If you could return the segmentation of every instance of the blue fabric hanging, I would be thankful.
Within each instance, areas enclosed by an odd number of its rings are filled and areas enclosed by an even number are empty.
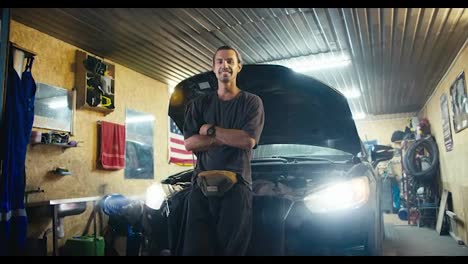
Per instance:
[[[400,191],[398,182],[395,179],[392,183],[392,187],[393,203],[393,207],[397,210],[399,210],[401,206],[400,205]]]
[[[0,236],[0,255],[14,255],[23,254],[26,246],[27,224],[27,218],[24,201],[25,185],[25,164],[27,145],[29,141],[34,118],[34,106],[36,89],[36,85],[31,72],[34,57],[29,57],[21,79],[13,67],[12,58],[10,58],[10,64],[7,85],[4,126],[4,131],[2,135],[0,149],[3,162],[1,181]]]

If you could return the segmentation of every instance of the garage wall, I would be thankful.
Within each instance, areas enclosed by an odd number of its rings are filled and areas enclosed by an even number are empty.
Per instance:
[[[410,118],[408,117],[384,118],[383,116],[380,120],[377,116],[376,120],[360,120],[356,121],[356,126],[360,137],[362,141],[377,140],[379,145],[392,145],[391,138],[392,135],[395,130],[399,130],[404,131],[406,126],[408,126]]]
[[[167,114],[169,93],[167,85],[138,73],[113,62],[108,61],[115,64],[115,77],[116,107],[115,111],[107,115],[97,112],[86,110],[76,110],[75,134],[70,140],[83,141],[77,148],[70,148],[65,150],[52,146],[40,145],[28,148],[26,165],[27,185],[26,191],[40,187],[45,193],[29,195],[29,201],[37,201],[102,195],[110,193],[120,193],[126,195],[141,195],[153,181],[160,181],[163,177],[188,168],[167,164],[167,149],[168,127]],[[103,120],[121,124],[125,124],[125,107],[130,109],[153,114],[155,118],[154,150],[155,180],[124,180],[124,170],[114,171],[96,170],[97,148],[97,120]],[[11,21],[10,40],[20,46],[37,54],[32,69],[32,73],[36,81],[68,89],[72,89],[74,85],[74,74],[75,52],[78,48],[19,23]],[[65,218],[65,233],[67,237],[81,233],[89,215],[89,209],[85,214]],[[69,176],[57,176],[48,172],[59,166],[68,168],[73,174]],[[39,229],[32,224],[28,233],[39,235],[49,223],[43,223]]]
[[[437,142],[440,154],[440,163],[441,177],[443,188],[452,192],[453,205],[456,214],[463,219],[465,228],[459,225],[459,236],[463,239],[465,243],[468,243],[468,230],[466,226],[468,222],[468,128],[456,133],[453,126],[453,112],[449,103],[450,123],[452,132],[453,144],[453,150],[447,153],[444,143],[441,114],[440,102],[440,98],[443,93],[447,93],[449,97],[449,101],[451,100],[449,88],[457,76],[463,71],[465,72],[465,77],[468,73],[468,46],[466,41],[465,44],[450,68],[438,85],[432,96],[426,103],[420,113],[420,117],[426,117],[430,121],[432,133],[434,134]]]

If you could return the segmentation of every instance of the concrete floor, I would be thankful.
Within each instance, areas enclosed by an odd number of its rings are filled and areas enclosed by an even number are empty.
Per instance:
[[[385,231],[384,250],[384,256],[468,256],[468,248],[464,245],[458,245],[456,241],[449,235],[439,236],[434,229],[423,227],[411,226],[407,224],[407,221],[401,221],[396,214],[384,214]]]

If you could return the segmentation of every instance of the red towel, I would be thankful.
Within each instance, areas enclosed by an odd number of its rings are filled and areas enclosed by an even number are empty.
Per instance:
[[[101,141],[100,156],[101,164],[104,169],[113,170],[117,170],[125,168],[125,126],[123,125],[111,123],[109,122],[101,121]]]

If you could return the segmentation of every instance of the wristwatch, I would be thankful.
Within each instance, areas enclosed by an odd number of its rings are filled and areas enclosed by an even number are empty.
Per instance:
[[[210,136],[215,136],[216,128],[215,130],[215,125],[213,125],[207,129],[207,135]]]

